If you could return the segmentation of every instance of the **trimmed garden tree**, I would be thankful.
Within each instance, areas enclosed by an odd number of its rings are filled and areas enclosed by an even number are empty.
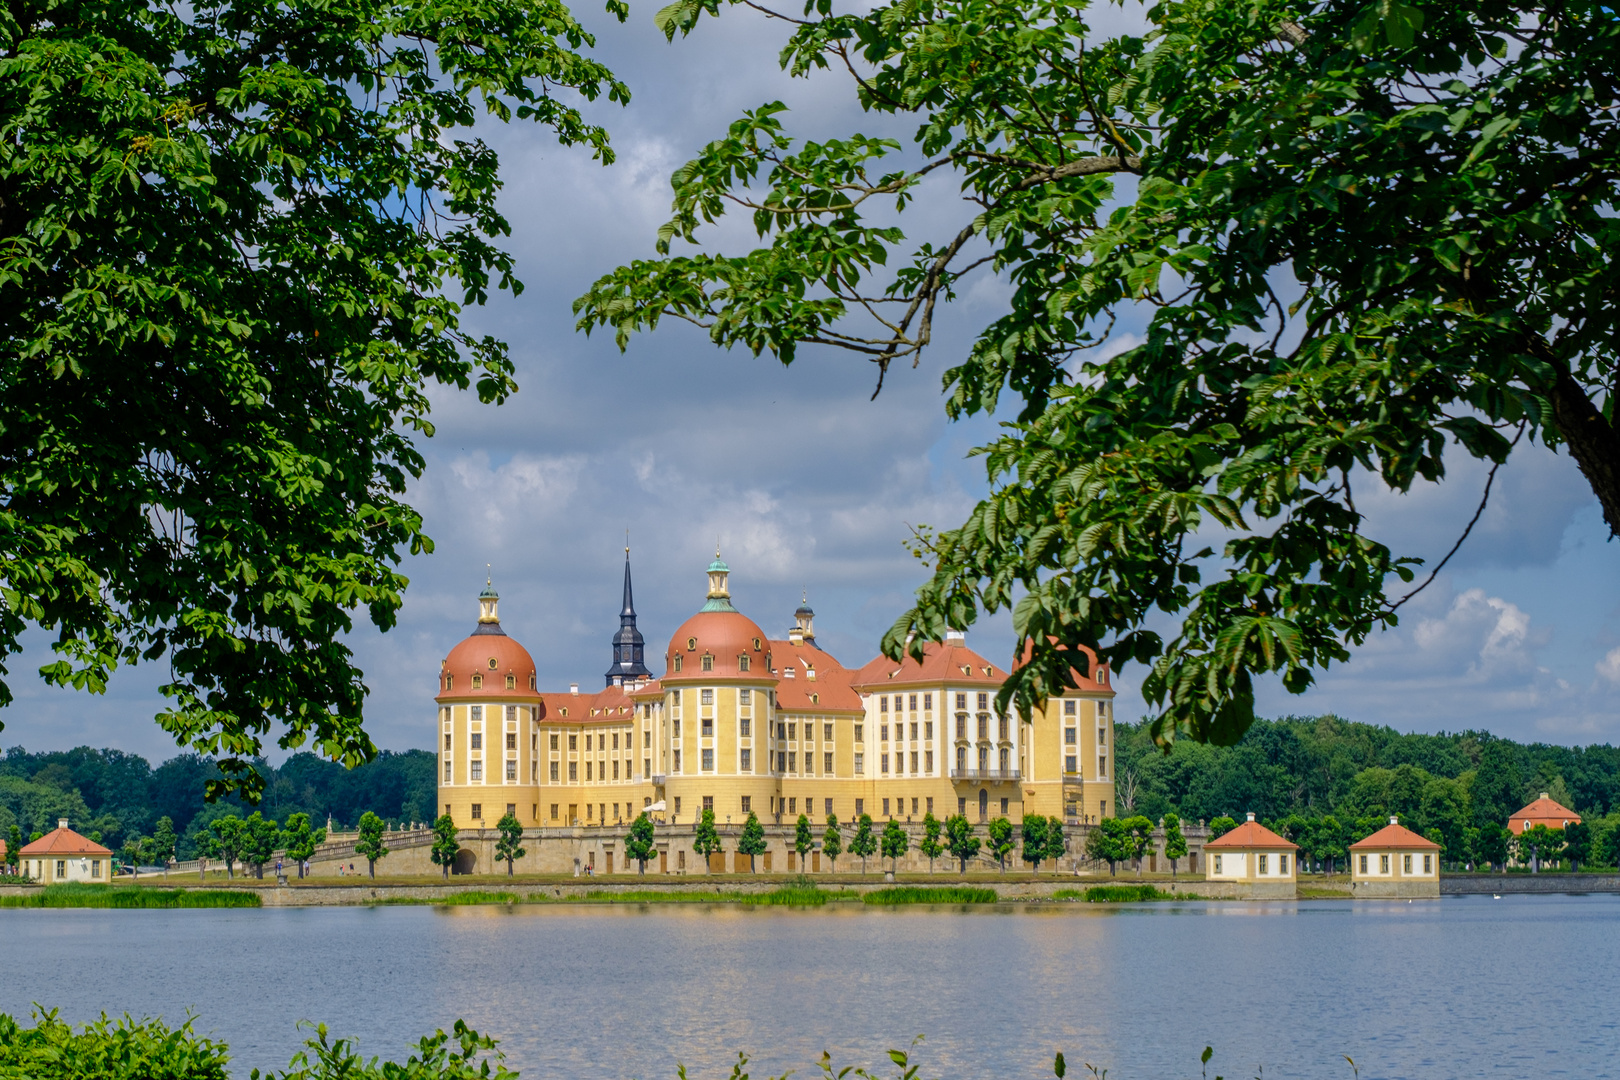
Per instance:
[[[523,120],[611,161],[605,133],[580,114],[585,99],[627,100],[627,88],[577,50],[592,40],[560,0],[305,0],[84,4],[15,0],[0,24],[0,382],[0,489],[7,493],[0,517],[0,655],[15,653],[30,625],[51,629],[57,660],[40,668],[48,683],[99,692],[120,665],[158,658],[169,673],[158,723],[180,744],[214,757],[213,795],[235,786],[256,800],[264,732],[352,767],[377,753],[361,722],[367,685],[345,643],[358,613],[389,630],[402,603],[401,557],[433,550],[419,514],[402,499],[425,464],[416,440],[431,435],[430,396],[473,387],[482,402],[500,402],[516,390],[506,345],[462,326],[462,311],[497,290],[520,292],[512,256],[495,245],[510,229],[497,204],[502,184],[488,125]]]
[[[1571,822],[1564,827],[1564,857],[1569,860],[1571,872],[1578,872],[1581,865],[1588,860],[1592,849],[1592,830],[1590,824],[1583,822]]]
[[[910,837],[905,829],[897,820],[890,818],[881,835],[881,851],[883,856],[891,859],[891,873],[896,872],[898,859],[904,856],[910,847]]]
[[[942,824],[930,811],[925,814],[923,821],[923,835],[918,846],[919,850],[929,861],[929,874],[933,873],[935,859],[946,850],[941,842]]]
[[[272,858],[281,834],[278,824],[275,820],[265,819],[259,811],[254,811],[243,823],[244,841],[241,851],[242,860],[253,867],[256,878],[262,879],[264,866]]]
[[[1125,825],[1131,858],[1135,861],[1139,879],[1142,874],[1144,857],[1153,850],[1153,842],[1154,822],[1145,816],[1137,815],[1125,820]]]
[[[1081,645],[1115,668],[1140,662],[1153,736],[1235,744],[1254,719],[1254,679],[1272,674],[1292,694],[1400,615],[1419,561],[1446,549],[1394,551],[1369,530],[1352,488],[1433,493],[1457,457],[1488,465],[1485,498],[1499,466],[1535,443],[1566,449],[1613,532],[1620,531],[1620,272],[1620,147],[1614,114],[1620,38],[1612,5],[1331,0],[1192,0],[1144,5],[1145,32],[1093,30],[1084,0],[884,0],[861,7],[726,0],[785,27],[780,62],[792,75],[849,71],[848,93],[863,110],[901,120],[910,142],[846,133],[795,141],[780,102],[747,112],[674,174],[674,214],[658,233],[658,257],[612,270],[575,304],[583,327],[611,327],[620,339],[672,317],[706,327],[714,343],[794,361],[802,344],[847,349],[874,362],[878,387],[896,362],[916,364],[933,340],[936,310],[992,274],[1006,299],[970,347],[945,357],[945,406],[951,417],[998,413],[1011,419],[982,451],[990,491],[959,528],[919,535],[915,549],[934,575],[883,638],[886,656],[914,655],[985,613],[1011,608],[1015,640],[1034,654],[1011,668],[1001,699],[1026,716],[1071,685]],[[760,241],[743,249],[671,254],[674,243],[697,243],[732,210],[748,215]],[[657,15],[667,35],[690,33],[722,0],[675,0]],[[923,212],[922,236],[900,228],[900,211],[933,190],[962,200]],[[1458,516],[1459,545],[1474,524]]]
[[[1021,855],[1022,861],[1032,864],[1032,873],[1038,874],[1039,864],[1047,858],[1047,819],[1044,815],[1030,814],[1023,817],[1021,831],[1022,846]]]
[[[1176,877],[1179,860],[1188,854],[1188,844],[1181,828],[1179,817],[1173,813],[1166,813],[1163,819],[1163,825],[1165,832],[1165,849],[1164,853],[1172,868],[1172,878]]]
[[[703,862],[706,875],[712,871],[710,860],[713,855],[723,851],[723,843],[715,824],[715,816],[712,808],[703,808],[694,832],[693,850]]]
[[[998,817],[989,821],[987,829],[989,851],[997,861],[1001,872],[1005,873],[1007,857],[1016,847],[1014,827],[1007,817]]]
[[[23,833],[19,825],[14,823],[9,827],[7,845],[7,860],[14,873],[20,872],[20,855],[21,849],[24,845]]]
[[[877,842],[872,829],[873,822],[869,814],[861,814],[857,822],[856,830],[850,841],[849,853],[861,859],[861,874],[865,873],[866,859],[877,851]]]
[[[647,812],[643,810],[632,824],[624,843],[625,857],[638,862],[638,873],[644,877],[647,862],[656,855],[655,829],[653,820]]]
[[[1052,863],[1055,872],[1059,859],[1068,851],[1068,844],[1064,829],[1064,822],[1062,817],[1058,815],[1052,815],[1047,820],[1045,853],[1046,859]]]
[[[326,830],[324,826],[312,827],[309,815],[302,812],[296,812],[288,816],[284,825],[282,842],[287,856],[297,862],[299,879],[304,877],[304,863],[326,839]]]
[[[430,852],[430,858],[433,863],[440,866],[443,877],[447,880],[460,849],[457,828],[450,814],[443,814],[436,819],[433,825],[433,842]]]
[[[234,865],[240,856],[247,842],[246,829],[243,821],[234,814],[226,814],[209,823],[208,853],[210,857],[222,858],[226,864],[228,877],[234,878]]]
[[[1084,852],[1089,859],[1108,862],[1111,877],[1116,876],[1118,862],[1129,857],[1130,847],[1129,833],[1122,820],[1117,818],[1106,818],[1088,830]]]
[[[768,847],[763,828],[755,812],[750,812],[737,842],[737,853],[748,856],[750,873],[756,872],[755,857],[766,853]]]
[[[151,849],[154,856],[164,867],[166,876],[170,862],[174,859],[178,842],[172,818],[166,815],[158,818],[151,840]]]
[[[814,841],[808,816],[803,814],[798,816],[795,828],[794,850],[798,858],[799,868],[802,873],[806,868],[806,861],[810,853],[814,848]]]
[[[965,815],[957,814],[948,817],[945,822],[945,846],[952,856],[959,861],[959,873],[965,877],[968,862],[978,854],[982,842],[976,837],[974,826]]]
[[[515,860],[524,856],[527,852],[521,845],[524,830],[522,825],[514,813],[508,812],[497,822],[498,837],[495,847],[495,858],[499,861],[507,861],[509,877],[514,875]]]
[[[822,850],[829,860],[829,871],[835,870],[836,859],[843,851],[840,825],[838,817],[834,814],[828,814],[826,818],[826,829],[824,833],[822,844]]]
[[[384,839],[386,824],[384,819],[369,810],[362,814],[358,826],[358,838],[355,845],[356,853],[367,859],[369,876],[374,880],[376,862],[388,854]]]

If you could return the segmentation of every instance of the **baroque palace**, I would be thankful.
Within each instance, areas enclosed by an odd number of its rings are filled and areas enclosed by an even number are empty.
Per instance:
[[[494,587],[480,594],[477,627],[441,664],[436,702],[440,805],[462,830],[490,830],[505,813],[514,813],[530,835],[604,831],[625,825],[645,809],[668,826],[689,825],[707,808],[722,826],[756,815],[768,825],[791,826],[802,812],[819,828],[829,813],[846,822],[863,814],[909,822],[961,813],[973,820],[1061,814],[1074,824],[1094,822],[1112,813],[1112,691],[1107,667],[1098,667],[1028,723],[997,711],[994,699],[1007,674],[968,647],[961,633],[928,647],[923,661],[879,658],[850,669],[817,645],[812,610],[801,605],[785,638],[774,638],[732,605],[728,567],[718,556],[709,567],[706,601],[672,634],[660,677],[648,669],[634,609],[627,548],[622,609],[603,690],[543,690],[530,652],[502,630]]]

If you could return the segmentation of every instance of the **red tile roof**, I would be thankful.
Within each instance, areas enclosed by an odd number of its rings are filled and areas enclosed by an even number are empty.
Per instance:
[[[620,686],[612,686],[593,693],[551,692],[541,693],[541,722],[592,723],[626,722],[635,716],[636,704],[629,693]]]
[[[985,689],[998,689],[1006,679],[1006,673],[960,642],[955,640],[942,643],[927,643],[921,663],[909,655],[899,664],[883,656],[877,657],[855,672],[850,684],[857,689],[874,692],[889,687],[916,685],[936,685],[946,682],[958,684],[980,684]]]
[[[1349,850],[1368,850],[1413,849],[1439,851],[1441,845],[1427,839],[1419,834],[1393,821],[1389,824],[1366,838],[1351,845]]]
[[[775,688],[778,709],[796,712],[842,712],[865,713],[860,694],[849,684],[856,673],[845,668],[830,654],[808,643],[796,643],[790,640],[771,640],[771,652],[779,678]]]
[[[1206,850],[1212,848],[1241,849],[1277,849],[1282,848],[1297,850],[1298,846],[1253,820],[1248,820],[1214,840],[1204,844]]]
[[[1562,829],[1569,823],[1582,821],[1580,815],[1548,797],[1545,792],[1541,796],[1510,816],[1508,826],[1509,830],[1517,835],[1523,832],[1525,828],[1542,825],[1555,829]]]
[[[54,857],[81,855],[112,855],[110,850],[63,826],[43,835],[40,839],[22,847],[19,856]]]

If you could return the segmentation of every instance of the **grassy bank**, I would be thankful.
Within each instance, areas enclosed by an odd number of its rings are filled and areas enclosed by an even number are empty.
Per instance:
[[[164,889],[73,884],[48,885],[37,893],[0,896],[0,908],[84,908],[129,909],[253,908],[262,906],[258,893],[242,890]]]
[[[1080,901],[1090,903],[1115,903],[1204,899],[1195,893],[1187,892],[1165,892],[1151,885],[1106,885],[1091,887],[1083,890],[1073,889],[1057,890],[1051,898],[1055,900]]]
[[[962,886],[946,887],[925,887],[902,886],[869,892],[863,898],[864,903],[872,905],[949,904],[981,904],[998,902],[999,896],[994,889]]]

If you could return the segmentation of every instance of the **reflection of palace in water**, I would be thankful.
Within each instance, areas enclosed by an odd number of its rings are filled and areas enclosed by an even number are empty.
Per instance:
[[[491,829],[505,813],[513,813],[531,834],[625,824],[646,808],[668,825],[687,825],[711,807],[719,824],[740,824],[752,812],[769,825],[791,825],[805,813],[820,832],[827,815],[920,822],[924,815],[966,814],[971,820],[1060,813],[1077,823],[1105,818],[1113,809],[1111,690],[1108,670],[1092,661],[1091,674],[1025,724],[995,709],[995,696],[1007,674],[968,648],[961,633],[929,646],[922,661],[878,658],[851,670],[817,645],[811,608],[801,605],[785,638],[774,639],[731,604],[728,566],[717,557],[709,567],[706,602],[672,634],[661,678],[647,668],[633,604],[627,551],[622,610],[604,690],[541,690],[531,654],[502,630],[494,588],[482,593],[477,628],[442,661],[438,687],[439,805],[462,830]]]

